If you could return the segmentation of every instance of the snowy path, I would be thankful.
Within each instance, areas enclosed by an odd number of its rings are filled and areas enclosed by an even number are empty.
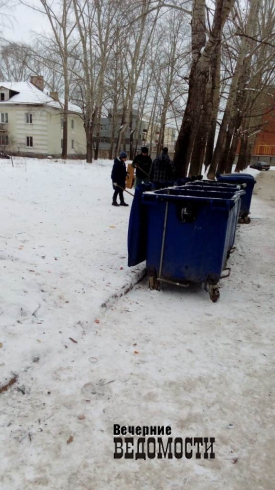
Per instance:
[[[148,290],[146,281],[137,285],[130,293],[115,302],[107,310],[99,305],[137,275],[126,268],[126,236],[128,209],[113,209],[110,205],[109,169],[105,165],[87,166],[46,164],[41,168],[28,161],[26,170],[23,164],[14,169],[4,170],[1,162],[1,210],[6,213],[1,225],[1,339],[1,381],[14,370],[18,375],[18,382],[0,397],[1,490],[73,490],[138,489],[245,490],[271,490],[274,485],[272,424],[274,417],[274,314],[275,226],[274,203],[253,197],[252,224],[239,226],[235,252],[230,259],[233,273],[223,283],[220,301],[214,305],[198,286],[183,290],[167,286],[160,292]],[[171,425],[173,437],[216,437],[216,459],[212,460],[113,460],[113,424],[142,426]],[[268,174],[259,178],[263,186]]]

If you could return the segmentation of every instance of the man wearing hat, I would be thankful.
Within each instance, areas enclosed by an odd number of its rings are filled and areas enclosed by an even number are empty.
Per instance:
[[[142,183],[149,183],[150,179],[149,177],[152,161],[151,157],[148,154],[148,148],[146,147],[142,147],[141,149],[141,153],[135,156],[134,161],[133,159],[132,165],[136,170],[136,176],[135,187],[136,187]]]
[[[120,202],[120,206],[128,206],[128,205],[124,200],[123,192],[125,188],[125,181],[127,173],[125,162],[127,158],[127,152],[122,151],[118,158],[115,158],[111,174],[111,176],[114,192],[112,206],[119,206],[117,202],[117,196],[119,195]]]

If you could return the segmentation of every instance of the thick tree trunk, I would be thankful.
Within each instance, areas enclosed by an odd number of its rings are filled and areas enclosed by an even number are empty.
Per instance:
[[[101,130],[101,106],[99,106],[99,107],[96,111],[95,109],[94,124],[94,132],[96,133],[95,138],[95,144],[94,159],[97,160],[99,160],[98,159],[100,144],[101,134],[100,136]]]
[[[97,130],[95,141],[95,147],[94,156],[94,160],[98,160],[99,151],[100,143],[100,132],[101,131]]]
[[[113,159],[115,156],[114,152],[115,148],[115,142],[117,126],[118,101],[117,94],[114,94],[113,104],[112,111],[109,118],[110,120],[110,144],[109,155],[109,159]]]
[[[88,124],[86,128],[86,132],[87,148],[87,163],[92,163],[93,159],[93,129],[92,124]]]
[[[113,159],[114,157],[115,136],[116,124],[116,115],[115,117],[116,111],[117,111],[116,106],[114,106],[111,118],[111,130],[110,135],[111,133],[110,140],[109,159]]]
[[[239,136],[239,132],[236,131],[234,134],[232,139],[230,148],[228,153],[226,162],[225,173],[230,173],[232,172],[232,168],[234,163],[237,149]]]
[[[221,40],[220,43],[217,45],[215,65],[213,72],[212,84],[211,89],[210,100],[208,100],[208,106],[206,126],[206,145],[204,158],[205,172],[210,165],[213,155],[217,121],[219,108],[220,96],[220,74],[221,52]]]
[[[196,117],[198,117],[198,110],[196,110],[196,98],[199,96],[196,85],[196,68],[197,60],[195,60],[192,66],[189,79],[189,89],[188,98],[183,119],[175,147],[174,162],[174,167],[178,176],[182,177],[186,176],[188,171],[189,161],[188,157],[191,153],[192,135],[195,129],[193,122],[194,115],[193,112],[196,112]]]
[[[261,0],[251,0],[249,12],[246,25],[246,31],[247,37],[242,37],[240,50],[230,88],[229,96],[227,102],[225,111],[216,146],[208,174],[208,178],[213,178],[216,172],[223,173],[232,168],[233,155],[237,145],[235,137],[239,134],[244,114],[245,103],[247,95],[245,90],[250,76],[251,62],[251,41],[248,37],[253,35],[257,26],[257,14]]]
[[[134,146],[134,134],[135,130],[133,130],[133,117],[132,110],[130,114],[129,126],[130,132],[129,149],[129,156],[130,160],[133,160]]]
[[[242,135],[240,143],[240,147],[239,154],[235,171],[238,172],[242,171],[245,167],[246,169],[247,150],[248,145],[247,136],[245,133],[244,135]]]
[[[217,94],[219,78],[220,62],[221,37],[224,24],[225,23],[234,4],[234,0],[217,0],[214,16],[213,27],[210,33],[207,44],[205,34],[205,12],[206,6],[204,0],[196,0],[193,5],[192,32],[192,56],[193,60],[189,80],[189,91],[187,103],[181,127],[176,145],[174,161],[175,167],[180,175],[187,175],[189,164],[191,163],[189,174],[194,175],[201,172],[203,162],[207,143],[208,141],[208,154],[211,152],[210,143],[213,139],[213,134],[208,140],[208,131],[212,127],[209,123],[217,113],[218,101]]]
[[[121,122],[119,130],[118,135],[116,146],[116,155],[118,155],[121,150],[124,134],[128,125],[129,125],[129,116],[127,121],[127,109],[124,105],[122,113]]]
[[[205,169],[205,173],[210,165],[210,164],[213,157],[214,147],[215,138],[217,121],[217,113],[216,116],[212,118],[211,123],[210,121],[209,128],[207,141],[206,148],[204,161]]]
[[[65,83],[64,90],[64,98],[63,119],[63,130],[62,135],[63,139],[62,150],[62,157],[63,159],[67,159],[68,149],[68,116],[69,94],[69,89],[68,76],[67,63],[67,59],[64,63],[64,79]]]
[[[222,165],[222,152],[224,147],[226,136],[226,130],[230,114],[230,113],[227,107],[224,113],[222,121],[219,132],[217,141],[208,173],[207,175],[208,179],[214,179],[217,171],[218,164]],[[223,170],[222,168],[222,173],[224,173],[225,165]]]
[[[62,159],[67,159],[68,141],[68,113],[65,112],[65,108],[64,106],[63,121],[63,128],[62,135],[63,139],[62,150]]]

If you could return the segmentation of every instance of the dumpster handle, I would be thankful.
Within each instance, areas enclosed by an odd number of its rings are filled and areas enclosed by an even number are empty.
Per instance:
[[[157,280],[161,282],[167,283],[173,285],[180,286],[186,288],[190,286],[190,283],[188,282],[184,283],[180,283],[180,282],[168,280],[160,277],[157,277]]]
[[[169,203],[167,200],[166,204],[165,211],[164,223],[162,241],[161,254],[160,258],[159,273],[159,278],[161,278],[162,272],[163,258],[164,252],[164,248],[166,233],[167,220],[168,214],[168,209]]]

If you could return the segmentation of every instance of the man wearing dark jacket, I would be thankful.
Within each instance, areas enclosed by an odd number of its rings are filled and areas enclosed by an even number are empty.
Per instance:
[[[136,168],[136,174],[135,187],[136,187],[142,183],[149,183],[150,179],[149,180],[149,175],[152,162],[151,158],[148,154],[148,148],[146,147],[142,147],[141,150],[141,154],[136,155],[132,163],[132,167]]]
[[[172,163],[168,154],[168,148],[164,147],[162,151],[162,154],[157,157],[153,162],[150,173],[150,180],[152,183],[169,181],[172,177],[173,174]]]
[[[113,185],[114,192],[112,206],[119,206],[117,202],[117,197],[119,194],[120,202],[121,206],[128,206],[124,200],[123,192],[125,188],[125,183],[127,172],[125,163],[127,156],[126,152],[122,151],[117,159],[115,158],[112,170],[111,177]]]

